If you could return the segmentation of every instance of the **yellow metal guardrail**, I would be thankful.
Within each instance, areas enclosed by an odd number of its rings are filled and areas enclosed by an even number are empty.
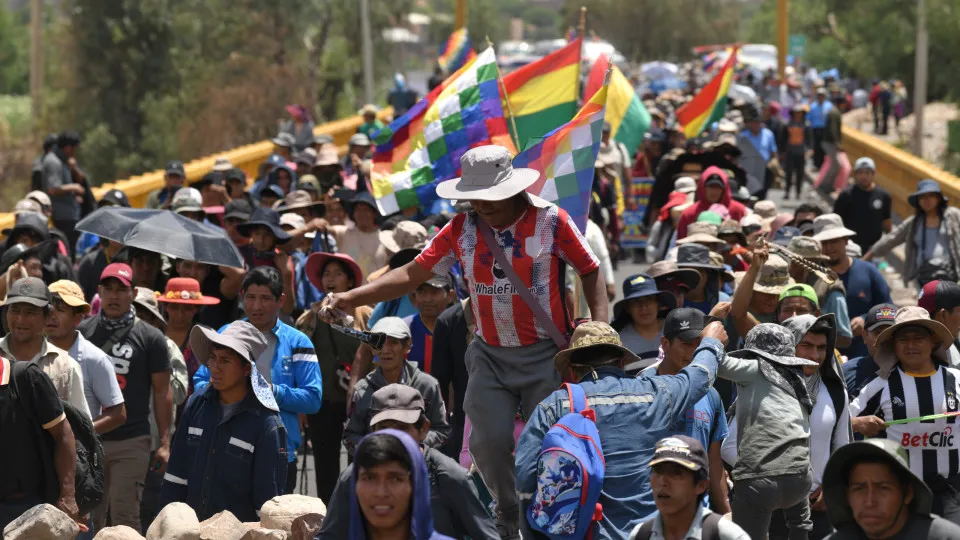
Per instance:
[[[273,144],[268,140],[243,146],[224,152],[191,161],[185,164],[186,184],[200,180],[204,175],[211,171],[215,159],[223,157],[228,158],[234,166],[243,170],[251,182],[256,178],[259,165],[273,152]],[[125,193],[133,207],[143,207],[150,192],[163,186],[164,180],[164,172],[159,170],[111,183],[107,183],[92,189],[94,195],[98,200],[107,190],[118,189]],[[314,131],[315,135],[329,134],[343,154],[349,140],[363,122],[359,115],[317,126]],[[1,213],[0,218],[0,230],[13,227],[14,222],[13,213]],[[382,120],[392,117],[392,107],[380,111],[378,115]]]
[[[875,137],[854,128],[844,126],[842,146],[851,161],[864,156],[872,158],[877,166],[877,183],[889,191],[892,199],[894,212],[904,218],[916,212],[907,201],[909,194],[915,192],[919,181],[923,179],[932,179],[938,182],[947,197],[952,201],[960,201],[960,178],[936,167],[932,164]]]

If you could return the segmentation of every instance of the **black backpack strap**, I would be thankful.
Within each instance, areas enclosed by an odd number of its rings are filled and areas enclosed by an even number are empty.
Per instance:
[[[705,517],[702,523],[702,529],[701,536],[702,540],[720,540],[719,529],[719,524],[722,518],[720,514],[710,512],[712,513]]]
[[[122,342],[132,330],[136,324],[138,324],[139,320],[135,315],[132,323],[128,326],[117,330],[100,346],[101,350],[108,356],[112,356],[110,350],[117,344]]]
[[[651,519],[643,523],[642,523],[638,530],[636,535],[633,538],[636,540],[649,540],[652,536],[653,528],[655,519]]]

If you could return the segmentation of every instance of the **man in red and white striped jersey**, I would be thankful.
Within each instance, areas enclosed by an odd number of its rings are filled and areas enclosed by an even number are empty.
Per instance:
[[[322,306],[350,312],[353,306],[388,300],[411,292],[435,274],[446,274],[454,263],[459,262],[470,289],[471,303],[477,325],[477,337],[466,351],[469,377],[464,406],[473,427],[469,445],[476,465],[497,502],[499,527],[502,538],[518,538],[520,515],[515,487],[512,452],[514,448],[512,421],[520,406],[525,417],[562,382],[552,360],[574,325],[565,307],[564,273],[568,264],[581,276],[593,320],[608,322],[608,302],[604,283],[598,270],[598,260],[565,210],[524,191],[538,180],[540,172],[530,169],[513,169],[509,150],[498,146],[481,146],[467,152],[460,158],[462,177],[439,184],[436,191],[441,198],[470,201],[473,211],[458,215],[446,225],[415,260],[360,288],[327,296]],[[534,299],[543,317],[537,315],[516,289],[484,239],[483,229],[487,227],[510,265]]]

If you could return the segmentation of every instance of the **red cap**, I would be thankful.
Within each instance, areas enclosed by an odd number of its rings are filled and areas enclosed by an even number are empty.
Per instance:
[[[927,310],[931,318],[935,316],[937,311],[943,309],[950,311],[959,306],[960,306],[960,285],[954,282],[939,280],[935,280],[927,283],[923,286],[918,298],[918,306]]]
[[[919,295],[918,302],[918,306],[928,311],[932,316],[936,310],[936,289],[940,282],[939,280],[935,280],[929,282],[924,285]]]
[[[132,286],[133,282],[133,273],[131,267],[124,263],[111,263],[103,271],[100,277],[100,283],[109,278],[115,278],[119,280],[126,286]]]

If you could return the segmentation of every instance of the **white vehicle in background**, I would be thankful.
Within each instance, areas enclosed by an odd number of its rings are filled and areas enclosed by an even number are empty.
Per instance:
[[[507,73],[520,67],[538,58],[534,53],[534,46],[526,41],[504,41],[499,44],[497,48],[497,62],[502,72]]]

